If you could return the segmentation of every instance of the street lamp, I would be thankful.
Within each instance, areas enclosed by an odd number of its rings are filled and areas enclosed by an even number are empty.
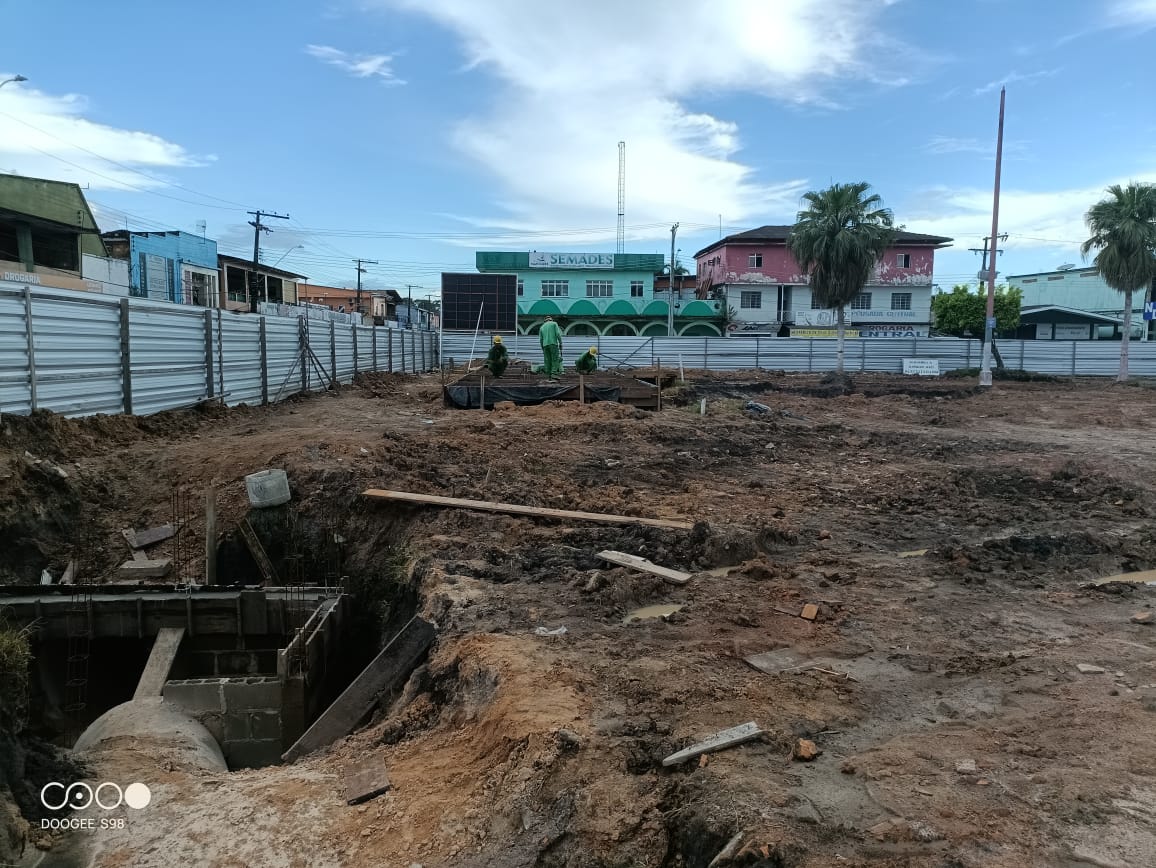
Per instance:
[[[289,255],[293,250],[300,249],[304,249],[304,245],[299,244],[292,247],[285,251],[277,261],[273,263],[271,267],[275,267]]]
[[[6,84],[13,82],[19,83],[20,82],[24,82],[28,80],[27,78],[21,75],[17,75],[13,77],[0,82],[0,89]]]

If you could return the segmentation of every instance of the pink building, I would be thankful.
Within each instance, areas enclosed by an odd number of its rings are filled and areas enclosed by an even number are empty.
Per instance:
[[[813,337],[824,337],[834,324],[834,312],[820,308],[812,298],[807,279],[785,246],[791,227],[770,225],[724,237],[695,254],[698,297],[725,298],[738,317],[731,327],[731,334],[792,334]],[[930,323],[930,305],[935,251],[950,244],[951,238],[901,231],[897,231],[895,243],[883,256],[866,288],[848,307],[847,316],[853,330],[863,337],[900,337],[927,336]]]

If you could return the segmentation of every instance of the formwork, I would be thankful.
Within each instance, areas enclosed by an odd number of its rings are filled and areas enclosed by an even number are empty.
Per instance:
[[[587,403],[606,401],[626,404],[649,410],[657,410],[660,405],[658,382],[674,378],[660,373],[648,381],[622,373],[602,370],[581,377],[572,370],[566,370],[558,380],[549,380],[543,375],[534,372],[527,362],[512,362],[501,378],[493,377],[486,368],[478,370],[476,361],[473,370],[451,375],[443,387],[445,406],[461,409],[492,409],[494,404],[508,401],[520,406],[540,405],[548,401],[583,401]]]

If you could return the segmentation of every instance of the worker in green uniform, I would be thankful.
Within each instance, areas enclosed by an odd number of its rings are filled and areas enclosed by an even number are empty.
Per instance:
[[[508,365],[509,361],[508,353],[500,335],[493,336],[493,344],[488,354],[484,365],[490,372],[493,376],[498,378],[502,377]]]
[[[551,316],[547,316],[539,331],[540,342],[544,358],[544,365],[536,370],[537,372],[546,374],[549,379],[554,380],[558,379],[562,373],[562,344],[560,327],[553,320]]]
[[[575,367],[579,374],[592,374],[598,369],[597,351],[597,347],[592,346],[577,359]]]

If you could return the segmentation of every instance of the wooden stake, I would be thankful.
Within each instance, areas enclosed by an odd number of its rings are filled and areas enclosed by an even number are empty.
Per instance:
[[[205,491],[205,585],[215,585],[217,578],[217,531],[216,492],[215,487],[211,486]]]
[[[583,374],[579,374],[579,397],[580,403],[585,403],[585,377]]]
[[[480,377],[480,409],[485,409],[485,376],[483,372]]]

